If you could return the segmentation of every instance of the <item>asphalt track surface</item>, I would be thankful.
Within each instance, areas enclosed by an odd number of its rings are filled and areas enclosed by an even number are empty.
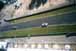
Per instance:
[[[5,26],[0,28],[0,32],[2,32],[11,30],[15,29],[12,27],[16,26],[16,29],[22,29],[34,27],[38,27],[42,25],[41,24],[46,22],[47,23],[50,25],[56,25],[60,24],[58,25],[63,24],[75,24],[76,22],[76,12],[71,12],[73,13],[68,13],[60,15],[49,17],[44,18],[40,19],[38,19],[30,21],[20,23],[12,25]]]

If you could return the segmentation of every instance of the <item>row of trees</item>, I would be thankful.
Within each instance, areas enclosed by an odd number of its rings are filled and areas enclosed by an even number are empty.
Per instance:
[[[32,0],[29,6],[29,9],[37,8],[42,4],[43,5],[48,1],[46,0]]]

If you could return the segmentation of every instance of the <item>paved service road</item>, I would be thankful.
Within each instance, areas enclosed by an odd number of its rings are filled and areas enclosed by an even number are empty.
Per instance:
[[[70,13],[54,16],[45,18],[44,18],[30,21],[26,22],[19,23],[14,25],[8,26],[2,27],[0,30],[1,32],[5,31],[12,30],[12,28],[13,26],[17,26],[17,29],[20,29],[33,27],[41,26],[42,23],[46,22],[50,25],[54,25],[58,24],[56,25],[61,24],[73,24],[74,23],[75,25],[76,21],[76,13],[74,12]]]

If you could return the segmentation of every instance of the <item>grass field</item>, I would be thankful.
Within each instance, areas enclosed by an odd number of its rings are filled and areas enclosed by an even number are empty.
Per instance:
[[[25,36],[29,34],[31,35],[35,35],[38,34],[36,35],[41,34],[50,34],[54,33],[67,32],[76,32],[76,24],[71,24],[73,25],[50,25],[47,27],[41,28],[43,27],[34,27],[25,29],[15,30],[5,32],[1,32],[0,35],[0,37],[5,37],[18,36]]]
[[[76,12],[76,7],[74,6],[70,7],[69,7],[57,10],[48,12],[46,13],[44,13],[32,16],[26,17],[19,19],[11,21],[9,21],[13,24],[24,22],[34,20],[43,18],[48,17],[54,16],[67,13],[70,12]]]

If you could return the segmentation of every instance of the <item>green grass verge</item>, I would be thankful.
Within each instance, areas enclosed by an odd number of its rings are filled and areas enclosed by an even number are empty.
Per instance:
[[[26,29],[14,30],[5,32],[1,32],[0,34],[0,37],[4,37],[17,36],[25,36],[29,34],[31,35],[42,34],[49,34],[53,33],[66,32],[76,32],[76,25],[53,25],[55,26],[50,25],[47,27],[43,27],[45,28],[39,27],[28,28]]]
[[[19,23],[22,22],[31,21],[32,20],[44,18],[50,16],[54,16],[66,13],[71,12],[76,12],[76,7],[74,6],[70,7],[69,7],[57,10],[51,12],[51,11],[46,13],[38,14],[40,15],[31,16],[19,19],[11,21],[9,21],[13,24]]]

